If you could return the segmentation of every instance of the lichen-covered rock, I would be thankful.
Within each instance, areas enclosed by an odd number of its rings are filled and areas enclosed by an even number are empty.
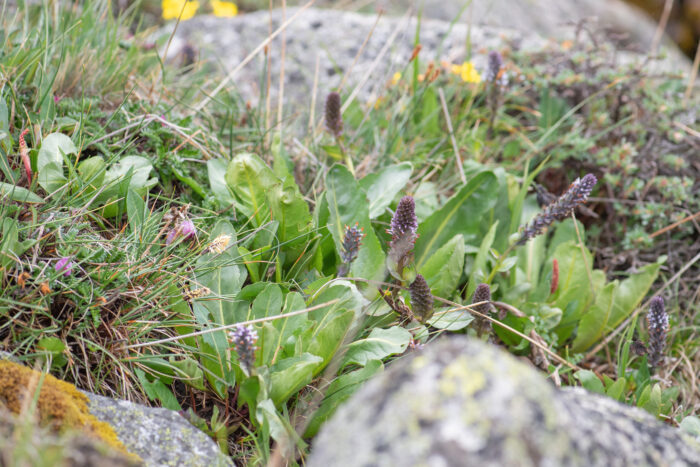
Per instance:
[[[207,435],[192,425],[176,412],[162,408],[151,408],[126,401],[113,399],[88,393],[90,412],[99,419],[110,424],[121,440],[130,451],[140,456],[147,466],[209,467],[232,466],[232,461],[222,454],[215,442]]]
[[[423,465],[430,466],[585,466],[700,465],[700,445],[680,431],[659,422],[646,412],[580,389],[558,390],[537,371],[498,348],[461,336],[442,340],[428,345],[426,349],[394,364],[390,370],[371,381],[350,399],[322,429],[314,444],[308,466],[316,467]]]
[[[15,362],[5,359],[0,359],[0,407],[18,415],[30,407],[30,401],[38,390],[36,401],[36,413],[38,421],[42,426],[49,426],[60,433],[69,430],[82,431],[86,435],[104,443],[126,456],[139,460],[118,438],[115,432],[109,424],[99,420],[90,413],[87,406],[88,398],[73,385],[58,379],[51,375],[42,373]]]
[[[317,58],[319,66],[315,115],[322,115],[324,96],[339,85],[344,76],[348,74],[343,91],[349,93],[360,83],[359,100],[370,101],[380,95],[394,73],[405,69],[413,52],[418,19],[413,18],[382,16],[335,10],[310,8],[303,12],[286,28],[285,71],[285,101],[296,115],[307,110],[314,87]],[[420,57],[423,62],[444,60],[456,63],[471,59],[477,69],[485,70],[489,50],[504,48],[507,44],[525,50],[542,49],[552,37],[572,39],[575,30],[570,22],[595,14],[602,18],[601,26],[625,17],[624,25],[612,29],[619,34],[596,38],[603,44],[616,48],[621,45],[611,41],[634,24],[645,32],[636,44],[644,44],[643,52],[648,51],[648,37],[655,29],[642,15],[623,4],[606,0],[584,0],[585,8],[577,6],[582,0],[555,2],[544,0],[499,0],[495,2],[475,2],[472,20],[452,21],[465,2],[461,1],[430,0],[432,8],[426,4],[420,24]],[[168,47],[168,58],[183,57],[184,62],[190,63],[194,54],[227,72],[233,70],[269,36],[270,29],[277,30],[285,20],[282,9],[264,10],[229,18],[201,15],[180,23]],[[238,90],[246,100],[254,101],[262,95],[260,85],[265,86],[264,65],[268,59],[272,77],[271,95],[276,99],[281,58],[281,34],[269,46],[267,55],[262,52],[236,73],[229,86]],[[690,70],[690,63],[672,43],[667,48],[669,58],[662,67],[676,71]],[[629,53],[621,47],[618,54],[620,61],[644,61],[646,54]],[[416,4],[413,0],[384,2],[394,4],[394,13],[407,11],[406,3]],[[287,20],[298,13],[298,8],[288,8],[286,14]],[[170,24],[162,31],[168,36],[174,31],[174,25]],[[449,11],[448,17],[437,14],[442,10]]]

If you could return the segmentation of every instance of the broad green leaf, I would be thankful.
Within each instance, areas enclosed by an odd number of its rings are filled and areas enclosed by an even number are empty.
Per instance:
[[[657,278],[661,263],[657,262],[643,267],[637,272],[620,282],[615,298],[612,311],[608,325],[609,330],[617,326],[629,316],[638,306],[647,294],[652,285]]]
[[[353,321],[354,315],[353,311],[341,309],[329,312],[314,328],[306,343],[306,351],[323,358],[322,364],[317,367],[316,372],[320,372],[330,361],[339,349],[350,326]]]
[[[273,321],[273,325],[280,331],[280,341],[279,345],[283,345],[286,341],[298,331],[303,329],[309,321],[305,313],[295,316]],[[286,314],[302,310],[306,307],[304,300],[301,294],[297,292],[291,292],[286,295],[282,314]]]
[[[102,157],[98,156],[94,156],[79,163],[77,171],[84,183],[88,184],[89,188],[86,194],[90,194],[103,186],[104,181],[106,174],[106,164]]]
[[[595,392],[601,394],[605,394],[605,389],[603,384],[597,376],[592,371],[586,370],[580,370],[574,373],[575,378],[579,380],[584,388],[591,392]]]
[[[43,203],[45,202],[43,198],[25,188],[7,183],[0,182],[0,199],[3,200],[6,198],[13,201],[27,203]]]
[[[431,326],[437,329],[452,331],[460,330],[466,328],[474,319],[473,315],[466,311],[449,311],[442,313],[436,312],[435,315],[427,322]]]
[[[480,234],[487,212],[492,209],[498,199],[497,186],[497,179],[491,171],[484,171],[474,177],[453,196],[449,199],[445,205],[420,224],[418,231],[419,237],[414,248],[416,265],[419,270],[435,251],[456,235],[462,234],[466,244],[477,245],[481,238]]]
[[[49,193],[54,193],[62,187],[65,186],[68,181],[63,172],[62,164],[60,165],[54,162],[49,162],[44,165],[38,173],[37,179],[40,186]]]
[[[314,414],[312,419],[303,437],[309,438],[315,436],[322,424],[332,416],[338,406],[348,399],[366,381],[379,372],[383,370],[383,363],[379,360],[371,360],[364,367],[346,374],[340,376],[331,383],[326,392],[324,399],[319,408]]]
[[[586,350],[618,325],[632,313],[646,295],[657,276],[660,266],[659,262],[644,266],[640,271],[621,282],[615,281],[607,285],[599,295],[594,305],[581,319],[577,336],[572,347],[573,351],[578,352]]]
[[[312,227],[312,219],[308,205],[301,194],[293,176],[289,176],[285,181],[275,184],[266,191],[267,201],[272,213],[272,218],[280,223],[278,229],[280,246],[283,251],[288,252],[285,264],[294,264],[303,252],[308,241],[308,235]]]
[[[306,385],[311,382],[315,369],[324,362],[322,358],[307,352],[302,355],[285,359],[277,363],[270,368],[271,379],[270,392],[270,397],[277,406],[287,401],[293,395]]]
[[[11,218],[4,218],[2,221],[2,235],[0,238],[0,269],[6,270],[17,261],[17,258],[27,250],[34,242],[34,240],[26,240],[23,242],[19,242],[19,229],[17,221]]]
[[[346,224],[348,226],[358,223],[366,234],[357,259],[352,264],[351,273],[352,277],[360,277],[365,279],[381,281],[385,275],[385,255],[370,222],[368,200],[349,170],[344,166],[336,164],[329,170],[326,180],[326,197],[330,214],[328,227],[334,239],[338,253],[342,252],[342,243]],[[376,287],[368,287],[368,296],[376,296]]]
[[[470,299],[479,283],[483,281],[487,275],[486,266],[486,262],[488,258],[489,252],[495,238],[496,230],[497,232],[498,221],[493,224],[482,241],[476,256],[469,279],[466,296]]]
[[[149,178],[153,167],[150,161],[144,157],[138,156],[127,156],[110,166],[105,175],[105,182],[108,183],[118,181],[130,173],[131,175],[127,186],[142,195],[157,183],[157,177]]]
[[[369,174],[360,180],[359,185],[365,192],[369,201],[369,215],[370,219],[374,219],[383,214],[386,209],[391,203],[396,196],[404,187],[409,180],[413,170],[410,162],[403,162],[399,164],[390,165],[377,172]]]
[[[193,302],[193,313],[198,323],[204,329],[230,324],[240,321],[236,315],[235,299],[246,279],[247,272],[244,266],[237,263],[237,249],[230,247],[221,254],[209,253],[200,256],[197,262],[196,283],[211,290],[212,295]],[[206,348],[208,355],[203,356],[202,364],[231,385],[234,378],[230,363],[229,344],[225,330],[205,334],[201,338],[203,344],[207,344]],[[235,231],[229,222],[221,221],[210,231],[210,238],[215,238],[221,234],[231,235],[231,243],[235,243]],[[225,394],[225,388],[208,373],[207,377],[220,395]]]
[[[63,155],[78,154],[78,149],[73,142],[67,135],[60,133],[51,133],[44,138],[40,147],[37,159],[37,170],[40,175],[46,164],[55,163],[58,168],[62,172],[64,161]]]
[[[459,233],[439,249],[435,253],[424,265],[420,271],[426,280],[431,289],[432,294],[439,297],[448,298],[453,294],[461,276],[464,266],[464,261],[465,257],[463,236]]]
[[[232,192],[236,202],[236,207],[245,217],[253,219],[255,227],[263,225],[269,216],[269,209],[266,202],[266,192],[279,182],[271,169],[257,155],[250,153],[240,153],[233,158],[226,171],[225,180]]]
[[[164,383],[157,379],[152,382],[148,379],[147,375],[140,368],[135,370],[138,379],[147,395],[150,400],[157,400],[161,402],[162,406],[170,410],[180,411],[182,408],[175,397],[170,390]]]
[[[572,347],[574,351],[579,352],[585,350],[596,342],[604,333],[612,311],[616,293],[619,285],[617,280],[607,284],[597,296],[594,304],[583,316],[580,321],[578,328],[577,335]]]
[[[264,399],[258,402],[254,412],[256,420],[262,426],[262,430],[266,430],[273,439],[279,443],[287,443],[291,439],[298,448],[303,450],[306,445],[296,432],[287,418],[281,416],[274,403],[271,399]]]
[[[550,262],[555,258],[558,264],[559,272],[558,286],[554,298],[553,307],[563,310],[562,325],[566,325],[578,322],[583,311],[593,297],[591,293],[595,286],[590,283],[589,279],[592,275],[591,267],[593,263],[592,254],[585,248],[581,248],[574,240],[558,245]]]
[[[250,315],[247,319],[256,319],[279,315],[283,304],[283,295],[280,286],[275,283],[267,283],[264,288],[257,296],[253,302]]]
[[[207,169],[209,182],[212,192],[221,204],[221,206],[226,207],[231,206],[235,202],[234,197],[229,187],[226,182],[225,175],[227,170],[228,160],[221,158],[211,159],[207,161]]]
[[[134,190],[129,189],[127,196],[127,215],[128,217],[130,230],[135,237],[142,241],[141,234],[147,214],[147,209],[146,204],[142,198]]]
[[[181,360],[177,360],[172,356],[168,359],[171,365],[176,368],[176,373],[185,383],[194,388],[203,391],[207,390],[204,384],[204,375],[202,370],[194,359],[190,358],[185,358]]]
[[[343,366],[350,364],[355,364],[363,366],[371,360],[381,360],[391,355],[403,353],[406,349],[411,339],[411,333],[404,328],[399,326],[394,326],[387,329],[376,328],[372,330],[367,338],[361,339],[350,344],[344,359]]]
[[[624,392],[627,382],[625,378],[621,378],[616,381],[607,389],[606,394],[610,397],[619,401],[624,402]]]
[[[700,441],[700,420],[697,416],[689,415],[684,418],[680,423],[680,430],[696,438],[696,440]]]

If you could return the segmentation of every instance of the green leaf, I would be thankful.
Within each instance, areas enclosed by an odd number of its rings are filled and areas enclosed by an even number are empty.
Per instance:
[[[110,166],[105,175],[105,182],[108,183],[123,180],[129,173],[131,175],[127,186],[142,195],[157,183],[157,177],[149,178],[153,167],[150,161],[144,157],[138,156],[127,156]]]
[[[442,330],[455,331],[460,330],[465,328],[474,320],[474,316],[465,311],[450,311],[440,314],[438,311],[428,322],[431,326]]]
[[[207,161],[207,169],[209,182],[211,190],[222,206],[227,207],[232,205],[235,201],[234,197],[226,181],[225,175],[227,170],[228,160],[221,158],[216,159],[211,159]]]
[[[145,219],[147,215],[147,209],[146,204],[142,198],[134,190],[129,189],[127,196],[127,215],[128,217],[130,230],[135,237],[141,241],[143,240],[140,235],[141,231],[143,230]]]
[[[484,280],[487,274],[486,267],[486,262],[488,258],[489,252],[495,238],[496,230],[497,232],[498,220],[491,227],[482,241],[476,256],[469,278],[466,297],[471,298],[478,284]]]
[[[51,133],[44,138],[40,147],[37,159],[37,170],[40,174],[45,166],[51,163],[55,163],[58,169],[62,171],[64,161],[63,156],[65,155],[78,153],[78,149],[73,142],[67,135],[60,133]]]
[[[233,193],[236,203],[236,207],[245,217],[253,219],[255,227],[263,225],[269,216],[268,207],[266,201],[266,192],[272,188],[279,181],[270,168],[257,155],[250,153],[240,153],[235,156],[228,166],[225,176],[225,181]]]
[[[372,330],[367,338],[356,341],[349,345],[344,360],[343,366],[350,364],[355,364],[363,366],[371,360],[380,360],[391,355],[403,353],[406,349],[411,339],[411,333],[404,328],[396,326],[386,329],[376,328]]]
[[[337,352],[341,345],[349,327],[353,321],[354,315],[354,311],[342,309],[330,312],[320,321],[314,329],[307,342],[307,351],[319,356],[323,359],[323,363],[315,370],[318,372],[326,366]]]
[[[351,273],[352,277],[359,277],[370,280],[381,281],[385,275],[385,255],[370,222],[368,200],[349,170],[344,166],[337,164],[330,168],[326,180],[326,197],[330,214],[328,227],[334,239],[338,253],[342,252],[342,242],[346,225],[350,226],[358,223],[366,234],[357,259],[352,264]],[[368,287],[368,291],[371,296],[376,296],[376,287]]]
[[[271,437],[279,443],[285,443],[292,440],[299,449],[303,449],[306,444],[299,437],[289,421],[278,412],[273,401],[269,399],[264,399],[257,403],[255,410],[255,417],[262,427],[262,432],[267,431]]]
[[[597,376],[592,371],[586,370],[580,370],[574,373],[575,378],[579,380],[584,388],[591,392],[595,392],[601,394],[605,394],[605,389],[603,384]]]
[[[459,233],[447,243],[440,248],[425,264],[420,271],[426,280],[431,289],[432,294],[439,297],[448,297],[453,294],[461,276],[464,266],[465,257],[463,236]]]
[[[700,440],[700,419],[696,416],[691,415],[685,417],[680,423],[679,429],[684,432],[696,438],[696,440]]]
[[[89,193],[91,193],[102,187],[106,173],[106,164],[102,157],[98,156],[95,156],[82,161],[78,166],[77,170],[84,183],[89,183],[90,188]]]
[[[383,363],[379,360],[371,360],[362,368],[340,376],[331,383],[326,392],[325,397],[319,408],[314,414],[312,419],[303,437],[310,438],[315,436],[322,424],[331,417],[340,404],[347,400],[366,381],[379,372],[383,370]]]
[[[26,251],[34,242],[33,240],[27,240],[23,242],[19,242],[19,230],[17,220],[10,218],[4,218],[2,221],[2,237],[0,237],[0,269],[7,269],[16,262],[18,257]]]
[[[55,355],[61,354],[66,348],[65,343],[58,338],[54,337],[46,337],[39,340],[36,345],[37,350]]]
[[[235,298],[247,278],[247,271],[242,265],[236,263],[238,254],[236,248],[229,248],[220,254],[208,253],[200,256],[196,264],[196,283],[209,288],[212,292],[213,297],[207,297],[203,300],[195,300],[192,305],[195,318],[204,329],[226,325],[245,320],[245,316],[237,316],[237,312]],[[226,330],[204,334],[201,338],[202,364],[217,376],[232,384],[235,380],[231,367],[229,346]],[[221,234],[231,235],[231,243],[235,243],[236,233],[230,223],[221,220],[210,232],[210,237],[215,238]],[[206,373],[207,378],[221,396],[225,397],[226,387],[210,374]]]
[[[270,392],[270,397],[277,407],[285,402],[293,395],[306,385],[311,382],[315,369],[324,362],[322,358],[308,353],[303,353],[302,355],[281,360],[270,368],[271,379]]]
[[[182,408],[175,397],[169,389],[164,383],[157,379],[155,381],[151,382],[143,371],[139,369],[135,370],[138,379],[147,395],[150,400],[157,400],[161,402],[162,406],[168,409],[178,411],[182,410]]]
[[[638,401],[637,405],[656,417],[658,417],[661,412],[662,404],[661,388],[658,383],[653,385],[653,387],[647,386],[640,397]]]
[[[46,200],[25,188],[14,185],[8,183],[0,182],[0,199],[3,200],[6,198],[12,201],[27,203],[44,203]]]
[[[643,267],[639,272],[632,275],[622,282],[614,281],[605,286],[602,292],[598,294],[595,304],[581,319],[578,332],[572,347],[573,352],[580,352],[586,350],[619,324],[630,315],[643,299],[656,278],[660,267],[659,262]]]
[[[627,382],[625,378],[621,378],[616,381],[608,388],[606,392],[608,396],[621,402],[624,402],[624,392]]]
[[[383,214],[396,196],[404,187],[409,180],[413,169],[411,163],[407,162],[387,166],[379,171],[369,174],[359,181],[360,186],[365,192],[369,201],[369,215],[370,219],[374,219]]]
[[[185,383],[194,388],[203,391],[207,390],[204,384],[204,375],[202,370],[194,359],[190,358],[185,358],[181,360],[176,360],[172,355],[169,359],[169,363],[176,368],[176,372],[182,379]]]
[[[279,222],[278,232],[280,245],[283,251],[287,252],[286,264],[294,264],[303,252],[308,241],[308,235],[312,227],[312,219],[308,205],[301,194],[292,175],[282,183],[277,183],[266,191],[267,202],[270,207],[273,219]]]
[[[474,177],[441,208],[419,225],[418,232],[419,236],[414,250],[416,265],[419,270],[435,251],[456,235],[462,234],[466,244],[475,245],[480,241],[480,234],[487,212],[493,208],[498,198],[497,188],[498,184],[495,175],[489,171],[483,171]]]

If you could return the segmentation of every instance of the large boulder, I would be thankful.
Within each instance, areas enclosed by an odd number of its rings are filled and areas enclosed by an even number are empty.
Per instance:
[[[390,370],[372,380],[357,392],[322,428],[314,443],[308,465],[314,467],[423,465],[430,466],[605,466],[700,465],[700,444],[677,429],[663,424],[643,410],[621,404],[609,398],[577,389],[559,390],[539,372],[501,349],[461,336],[442,340],[428,345],[426,349],[393,364]]]
[[[224,455],[214,441],[176,412],[163,408],[153,408],[123,400],[117,400],[86,392],[89,399],[89,412],[100,420],[109,424],[129,451],[139,456],[147,466],[169,466],[198,467],[202,466],[221,467],[233,466],[232,460]]]
[[[596,0],[553,2],[546,0],[503,0],[474,3],[474,11],[457,22],[450,21],[462,6],[460,1],[428,0],[420,24],[421,57],[424,62],[444,60],[459,63],[470,58],[478,69],[485,69],[488,51],[508,46],[523,49],[541,49],[551,39],[573,39],[576,30],[573,22],[596,13],[602,19],[587,26],[600,44],[620,49],[619,58],[626,61],[645,59],[654,29],[653,24],[640,13],[618,1]],[[317,92],[316,113],[320,112],[326,92],[339,86],[347,72],[344,89],[349,92],[360,83],[359,96],[363,101],[378,97],[394,73],[405,68],[413,52],[418,21],[416,17],[364,14],[337,10],[309,8],[301,13],[286,29],[285,72],[285,99],[297,114],[308,110],[312,94]],[[220,18],[204,15],[180,23],[167,48],[169,58],[184,57],[189,63],[195,54],[230,73],[276,29],[299,12],[299,8],[287,8],[286,15],[282,10],[260,11],[231,18]],[[237,89],[247,101],[256,102],[267,82],[263,66],[268,58],[272,77],[271,95],[277,96],[282,49],[280,35],[270,44],[267,55],[260,51],[251,62],[236,71],[230,84]],[[666,48],[670,58],[661,63],[667,70],[688,71],[690,63],[672,43]],[[620,32],[630,32],[636,40],[620,42]],[[395,1],[390,3],[408,12],[407,2]],[[629,42],[643,54],[625,51]],[[168,37],[175,29],[171,23],[163,32]],[[317,58],[319,64],[318,81],[315,77]],[[604,33],[606,24],[611,34]],[[450,11],[446,18],[441,11]]]
[[[177,412],[162,408],[153,408],[123,400],[117,400],[78,390],[71,384],[47,374],[43,379],[37,403],[38,420],[44,421],[54,428],[69,429],[78,433],[83,432],[87,435],[76,441],[66,441],[64,450],[66,458],[73,465],[130,465],[142,463],[148,467],[165,466],[187,466],[191,467],[208,466],[233,466],[232,460],[223,454],[216,443],[207,435],[191,424]],[[22,416],[22,405],[27,391],[33,391],[41,377],[40,373],[22,365],[9,354],[0,351],[0,408],[11,413],[0,413],[0,436],[4,432],[12,433],[15,429],[11,414]],[[59,441],[43,440],[43,446],[60,445]],[[114,453],[103,454],[102,445],[112,447]],[[11,445],[5,446],[0,442],[0,459],[4,449],[12,449]],[[102,460],[92,464],[93,460],[101,456]],[[43,428],[38,428],[36,433],[42,433]]]

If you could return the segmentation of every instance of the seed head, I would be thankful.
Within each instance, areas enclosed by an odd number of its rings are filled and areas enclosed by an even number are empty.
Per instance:
[[[649,336],[647,347],[647,351],[649,366],[653,368],[658,366],[662,358],[665,345],[666,337],[669,327],[669,317],[665,310],[663,297],[657,296],[651,300],[649,310],[647,314],[647,328]]]
[[[433,298],[429,287],[425,279],[421,274],[417,274],[415,280],[410,284],[409,289],[411,300],[412,311],[418,320],[424,323],[433,315]]]
[[[242,368],[248,371],[254,367],[255,361],[255,352],[257,349],[256,344],[258,337],[257,333],[252,325],[244,326],[239,326],[234,330],[229,333],[230,339],[234,346],[235,351],[237,352]]]
[[[491,294],[489,284],[481,283],[476,288],[471,300],[471,304],[483,302],[489,302],[487,303],[483,303],[472,308],[479,313],[487,315],[491,312],[493,308],[491,304]],[[491,329],[491,325],[490,321],[480,316],[475,316],[475,327],[479,336]]]
[[[569,216],[578,205],[586,201],[597,181],[596,177],[592,174],[588,174],[581,179],[576,179],[564,194],[543,209],[522,232],[517,244],[522,245],[528,241],[544,232],[546,228],[555,222],[563,220]]]
[[[501,70],[503,66],[503,61],[502,57],[500,53],[496,51],[491,51],[488,56],[488,67],[485,76],[486,81],[494,83],[498,77]]]
[[[353,262],[357,257],[359,253],[359,248],[362,244],[362,239],[367,235],[363,232],[363,228],[358,228],[358,222],[353,227],[345,226],[345,233],[342,244],[343,250],[341,257],[342,261],[348,264]]]
[[[343,127],[343,123],[341,111],[341,98],[338,92],[332,92],[327,95],[325,106],[325,121],[327,129],[337,137],[342,133]]]
[[[212,241],[208,247],[208,251],[218,254],[220,254],[224,252],[230,243],[231,235],[221,234]]]
[[[402,276],[402,270],[412,262],[414,245],[418,236],[417,233],[418,223],[415,211],[415,200],[410,196],[405,196],[400,200],[391,222],[390,227],[387,231],[393,238],[390,242],[389,257],[390,262],[396,265],[396,271],[398,276]]]

